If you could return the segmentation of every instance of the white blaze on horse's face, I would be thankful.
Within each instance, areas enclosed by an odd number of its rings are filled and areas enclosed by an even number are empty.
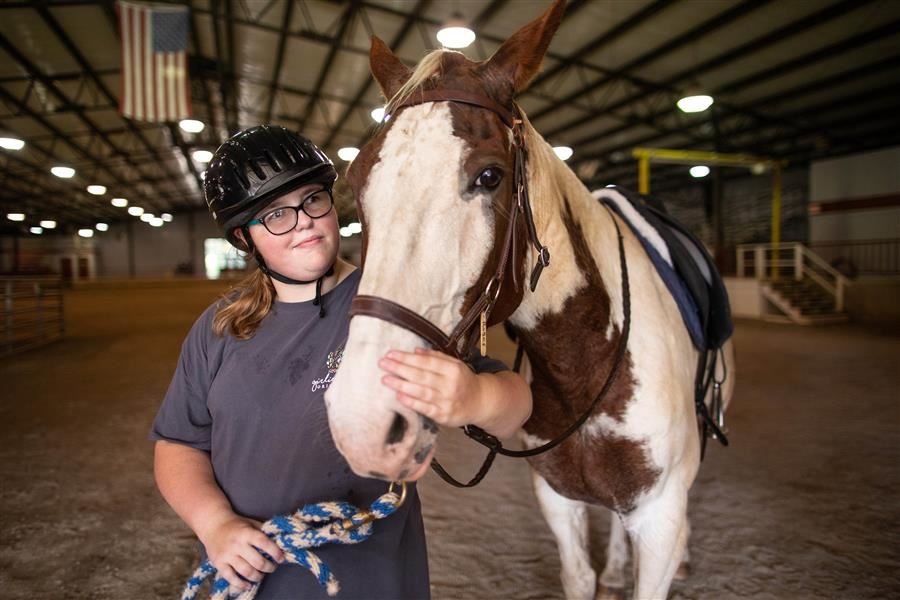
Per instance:
[[[366,260],[358,293],[382,297],[400,304],[423,316],[449,334],[460,318],[465,292],[477,281],[494,241],[494,221],[490,194],[471,192],[464,168],[469,149],[463,139],[455,136],[448,103],[428,103],[406,108],[396,116],[384,138],[376,163],[371,167],[364,189],[357,191],[367,230]],[[430,457],[438,428],[398,402],[395,393],[380,382],[384,374],[377,364],[389,349],[409,351],[425,345],[422,339],[406,330],[369,316],[353,317],[341,367],[326,396],[330,426],[336,444],[357,475],[401,479],[415,474]]]

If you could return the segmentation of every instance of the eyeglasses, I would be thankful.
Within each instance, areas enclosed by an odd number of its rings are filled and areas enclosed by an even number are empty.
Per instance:
[[[272,235],[282,235],[286,234],[295,228],[298,222],[301,209],[309,218],[316,219],[326,216],[333,208],[333,198],[330,189],[321,189],[307,196],[299,206],[285,206],[273,209],[259,217],[249,221],[246,225],[262,224]]]

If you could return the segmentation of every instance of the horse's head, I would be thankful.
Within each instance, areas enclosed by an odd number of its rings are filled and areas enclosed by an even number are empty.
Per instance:
[[[448,336],[458,329],[464,315],[477,314],[480,300],[499,272],[506,274],[491,312],[494,323],[509,315],[522,298],[525,255],[525,222],[518,221],[507,237],[507,227],[515,211],[513,178],[516,152],[509,117],[515,113],[513,98],[534,77],[564,12],[565,0],[558,0],[545,14],[516,33],[486,62],[472,62],[459,52],[434,51],[412,72],[377,38],[373,38],[370,54],[371,69],[388,102],[390,118],[351,164],[348,174],[364,227],[363,272],[358,294],[386,299],[424,317]],[[378,361],[390,348],[409,351],[427,345],[423,337],[382,319],[359,314],[353,317],[340,371],[325,396],[334,442],[357,474],[399,480],[417,473],[430,458],[437,432],[435,424],[397,403],[394,392],[383,385]],[[519,240],[506,253],[506,238]],[[469,335],[460,335],[459,347],[467,345]],[[431,100],[445,96],[456,101]]]

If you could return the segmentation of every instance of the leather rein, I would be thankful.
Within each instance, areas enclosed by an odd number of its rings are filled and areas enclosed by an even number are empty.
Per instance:
[[[361,315],[380,319],[405,329],[421,337],[436,349],[464,361],[474,341],[475,323],[480,320],[481,353],[485,355],[487,323],[501,289],[507,269],[516,256],[516,227],[520,213],[525,222],[528,238],[537,253],[537,259],[531,273],[529,284],[532,293],[536,288],[543,269],[549,265],[550,257],[549,249],[540,243],[535,226],[528,193],[526,165],[527,158],[521,118],[487,96],[463,90],[438,89],[417,92],[394,108],[395,113],[402,108],[429,102],[450,102],[471,105],[494,112],[512,131],[515,155],[513,179],[515,204],[508,220],[503,247],[496,269],[484,290],[448,336],[438,327],[417,313],[391,300],[371,295],[357,295],[351,303],[350,317]],[[445,481],[457,487],[472,487],[480,482],[487,473],[497,454],[512,457],[531,457],[550,450],[561,443],[582,426],[611,387],[623,361],[630,329],[630,298],[627,265],[624,253],[623,238],[615,217],[609,213],[617,232],[622,278],[624,323],[616,353],[615,361],[602,388],[588,409],[562,433],[549,442],[528,450],[510,450],[503,447],[499,439],[473,424],[462,427],[467,436],[488,448],[489,452],[478,472],[468,483],[461,483],[448,474],[436,459],[432,459],[431,468]],[[512,272],[513,286],[518,289],[517,270],[513,264]]]

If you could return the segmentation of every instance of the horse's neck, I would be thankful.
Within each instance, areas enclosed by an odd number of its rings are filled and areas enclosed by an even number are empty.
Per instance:
[[[622,327],[621,271],[619,263],[616,230],[610,213],[582,186],[568,186],[568,192],[552,197],[535,198],[535,202],[542,203],[535,212],[535,222],[541,242],[550,249],[551,257],[550,266],[545,268],[535,292],[526,289],[521,305],[509,320],[520,330],[527,332],[537,330],[542,322],[555,316],[565,316],[565,312],[572,309],[572,304],[587,297],[596,302],[608,321],[611,312],[614,325]],[[530,269],[535,259],[532,250],[525,265]]]

